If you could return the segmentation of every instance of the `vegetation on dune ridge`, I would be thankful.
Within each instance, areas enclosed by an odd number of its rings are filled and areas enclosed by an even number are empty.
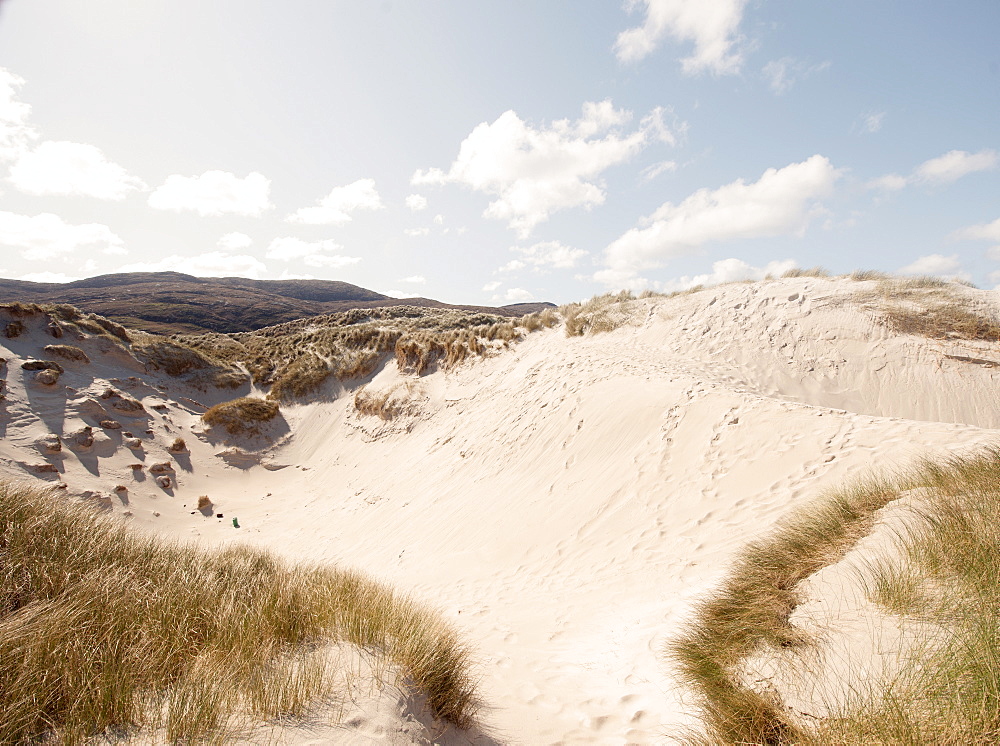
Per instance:
[[[80,336],[97,335],[110,337],[147,367],[184,380],[200,388],[238,389],[252,382],[268,390],[268,396],[285,403],[315,394],[331,376],[341,381],[364,378],[374,372],[387,358],[395,357],[399,369],[421,375],[439,367],[450,368],[471,357],[484,356],[522,337],[525,333],[554,325],[560,319],[551,308],[519,318],[470,311],[403,306],[355,310],[306,318],[250,332],[226,334],[214,333],[163,336],[131,330],[92,314],[84,314],[69,306],[44,306],[22,303],[0,304],[14,319],[8,326],[8,336],[18,336],[25,330],[21,318],[41,314],[61,337],[63,330],[76,330]]]
[[[300,715],[329,694],[333,673],[326,646],[332,641],[348,642],[395,666],[424,695],[435,715],[463,727],[471,724],[477,702],[468,653],[455,632],[438,615],[359,573],[327,567],[287,564],[266,551],[240,546],[210,551],[164,541],[133,531],[110,517],[37,488],[0,483],[0,743],[25,743],[51,739],[74,745],[102,733],[154,732],[168,742],[224,741],[241,728],[277,717]]]
[[[709,288],[698,285],[668,294],[645,291],[637,297],[628,291],[598,295],[587,301],[544,310],[517,319],[470,311],[402,306],[353,310],[302,319],[250,332],[159,335],[133,331],[91,314],[84,314],[71,307],[13,303],[1,305],[13,318],[5,333],[20,334],[25,316],[44,313],[51,327],[74,329],[81,334],[102,335],[122,346],[146,366],[182,378],[198,388],[240,389],[252,383],[280,402],[292,402],[328,391],[326,384],[331,378],[354,387],[393,356],[400,370],[421,376],[437,368],[449,369],[470,358],[488,355],[529,333],[563,323],[567,337],[612,331],[635,320],[640,299],[695,295]],[[977,300],[954,283],[934,278],[894,278],[877,271],[857,271],[842,277],[868,284],[850,299],[895,333],[920,335],[932,338],[1000,341],[1000,318],[987,300]],[[782,278],[827,278],[830,274],[820,268],[788,270]]]
[[[910,334],[936,339],[958,339],[1000,342],[1000,318],[992,304],[976,300],[961,291],[961,285],[931,277],[881,278],[873,289],[857,294],[856,303],[872,311],[879,322],[898,334]]]
[[[721,587],[700,603],[684,635],[670,644],[667,653],[696,697],[705,729],[704,742],[724,744],[859,744],[878,743],[947,744],[994,743],[1000,735],[1000,631],[995,610],[1000,606],[1000,528],[994,518],[1000,501],[1000,448],[994,447],[963,457],[924,462],[910,472],[887,479],[872,478],[831,494],[782,523],[771,535],[744,548]],[[799,601],[795,587],[808,576],[840,559],[872,527],[875,512],[910,490],[921,496],[920,518],[899,536],[907,562],[875,564],[864,581],[871,599],[893,613],[935,622],[938,634],[915,638],[901,669],[884,688],[860,692],[834,716],[807,726],[791,715],[773,694],[763,693],[746,682],[742,667],[751,656],[765,650],[809,645],[802,632],[789,623],[789,616]]]
[[[386,308],[364,309],[313,317],[255,331],[235,334],[175,335],[171,341],[214,359],[244,365],[257,385],[270,388],[270,395],[280,401],[290,401],[315,393],[330,376],[342,381],[364,378],[374,372],[385,359],[394,357],[400,369],[421,375],[437,367],[450,368],[473,356],[482,356],[519,338],[527,332],[558,321],[553,312],[544,311],[518,319],[463,311],[398,306]]]
[[[41,304],[14,302],[0,304],[0,311],[5,311],[16,319],[34,316],[43,316],[50,328],[59,330],[56,335],[61,336],[62,330],[68,328],[87,334],[108,337],[120,343],[127,343],[131,340],[128,330],[119,324],[96,314],[85,313],[72,306],[63,304]]]

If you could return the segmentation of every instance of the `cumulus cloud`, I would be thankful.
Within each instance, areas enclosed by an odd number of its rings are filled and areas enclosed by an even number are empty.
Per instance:
[[[47,260],[81,251],[99,251],[106,254],[127,254],[124,241],[110,230],[106,225],[94,223],[78,225],[67,224],[60,216],[49,213],[27,216],[0,210],[0,245],[20,249],[23,257],[29,260]]]
[[[220,251],[213,251],[194,256],[171,255],[152,262],[143,262],[128,264],[118,268],[118,272],[151,272],[174,271],[201,277],[244,277],[258,280],[266,270],[265,264],[255,257],[248,255],[235,255]]]
[[[30,142],[37,137],[37,133],[29,124],[31,109],[30,105],[19,100],[19,91],[24,83],[23,79],[0,66],[0,161],[6,161],[15,159],[28,149]]]
[[[963,279],[969,279],[969,275],[963,272],[957,255],[946,256],[939,254],[930,254],[919,258],[910,264],[899,269],[900,274],[915,275],[923,275],[957,277]]]
[[[280,237],[272,240],[265,254],[265,258],[286,261],[301,260],[307,265],[313,267],[321,267],[338,268],[358,263],[361,258],[347,256],[337,253],[345,247],[329,239],[312,242],[308,242],[294,237]]]
[[[130,192],[148,188],[141,180],[132,176],[121,166],[108,160],[102,151],[93,145],[61,141],[46,141],[31,151],[24,151],[11,167],[9,179],[20,191],[37,195],[78,195],[110,200],[121,200]]]
[[[737,31],[742,18],[746,0],[631,0],[625,5],[630,9],[641,5],[646,7],[643,25],[620,32],[615,43],[615,52],[622,62],[635,62],[647,56],[668,36],[678,41],[693,42],[695,53],[681,61],[684,72],[690,74],[708,71],[717,74],[738,73],[742,62],[742,55],[734,49],[738,41]]]
[[[520,255],[520,259],[515,259],[499,269],[499,271],[512,271],[530,267],[538,271],[549,269],[562,269],[575,267],[578,260],[588,255],[587,251],[566,246],[558,241],[548,241],[534,244],[528,247],[511,247],[511,251]]]
[[[621,128],[632,118],[631,112],[614,108],[609,100],[598,103],[585,102],[581,118],[573,122],[561,120],[537,128],[524,121],[513,111],[507,111],[492,123],[480,123],[461,143],[458,156],[447,172],[434,168],[414,173],[411,182],[416,185],[456,183],[497,198],[487,206],[483,216],[505,221],[523,238],[555,211],[575,207],[590,208],[605,201],[605,191],[599,177],[602,172],[629,159],[654,140],[672,141],[673,131],[663,122],[664,110],[658,108],[642,119],[637,129],[626,134]]]
[[[660,266],[669,259],[696,249],[707,243],[735,239],[801,234],[816,211],[818,201],[829,195],[839,174],[826,157],[815,155],[802,162],[792,164],[780,169],[767,169],[757,182],[748,184],[741,179],[713,190],[699,189],[678,205],[667,202],[642,222],[643,227],[632,228],[607,247],[605,254],[608,270],[599,273],[601,280],[613,284],[635,275],[640,270]]]
[[[522,288],[509,288],[500,299],[504,300],[510,303],[524,302],[532,300],[534,297],[532,293]]]
[[[350,184],[332,189],[328,195],[317,202],[315,206],[302,208],[287,217],[288,222],[315,225],[340,225],[351,221],[353,212],[360,210],[375,210],[385,208],[376,189],[374,180],[369,178],[356,181]]]
[[[270,181],[260,173],[252,172],[242,179],[229,172],[213,170],[197,176],[172,175],[149,196],[148,204],[155,209],[182,211],[193,210],[204,216],[215,216],[225,214],[235,214],[251,216],[258,216],[273,206],[269,200]]]
[[[777,95],[781,95],[787,92],[798,82],[807,78],[813,74],[829,69],[831,63],[827,61],[813,65],[791,57],[785,57],[768,62],[761,71],[768,80],[771,90]]]
[[[954,233],[953,237],[959,239],[981,240],[996,241],[1000,242],[1000,217],[991,223],[973,225],[959,230]]]
[[[926,161],[916,167],[910,177],[904,177],[894,173],[885,175],[868,182],[867,187],[886,191],[897,191],[913,183],[932,184],[946,184],[951,183],[968,174],[980,171],[991,170],[996,167],[998,161],[996,151],[988,149],[977,153],[955,150],[950,151],[940,156]]]
[[[423,195],[417,194],[411,194],[406,197],[405,202],[407,208],[414,212],[425,209],[428,205],[428,201]]]
[[[416,228],[404,229],[404,234],[411,237],[424,236],[428,235],[430,233],[430,229],[426,227]]]
[[[965,151],[953,150],[941,156],[928,160],[917,167],[914,173],[914,178],[919,181],[930,183],[950,183],[970,173],[994,169],[997,164],[997,151],[987,149],[976,153],[969,153]]]
[[[246,234],[239,232],[232,232],[222,235],[216,244],[222,251],[233,251],[249,247],[253,242],[251,237]]]
[[[499,288],[503,284],[499,281],[493,281],[488,283],[483,286],[482,290],[488,292],[492,292]]]
[[[710,286],[730,282],[749,280],[759,280],[769,275],[774,276],[779,276],[796,267],[797,261],[790,259],[773,261],[762,267],[755,267],[742,260],[735,258],[730,258],[713,262],[711,272],[692,276],[683,276],[660,283],[656,283],[656,288],[662,292],[671,292],[688,289],[699,285]]]

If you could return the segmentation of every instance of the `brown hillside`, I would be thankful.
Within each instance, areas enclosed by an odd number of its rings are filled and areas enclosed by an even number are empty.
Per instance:
[[[244,332],[316,315],[341,312],[356,308],[371,308],[403,305],[430,308],[453,308],[518,317],[551,304],[518,304],[514,307],[455,306],[424,298],[395,299],[345,282],[321,280],[255,280],[243,278],[201,278],[173,272],[109,274],[68,283],[40,283],[0,279],[0,296],[3,300],[39,303],[64,303],[104,316],[129,327],[159,333]]]

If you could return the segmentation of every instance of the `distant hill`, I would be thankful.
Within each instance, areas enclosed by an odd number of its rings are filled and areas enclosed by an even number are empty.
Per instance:
[[[310,316],[353,309],[406,305],[433,308],[454,308],[517,316],[554,306],[549,303],[521,303],[497,308],[471,305],[452,305],[421,297],[397,299],[344,282],[321,280],[257,280],[242,278],[203,278],[175,272],[139,272],[104,275],[68,283],[39,283],[16,280],[0,279],[0,300],[40,303],[68,303],[88,312],[97,313],[132,328],[161,333],[236,332],[249,331]]]

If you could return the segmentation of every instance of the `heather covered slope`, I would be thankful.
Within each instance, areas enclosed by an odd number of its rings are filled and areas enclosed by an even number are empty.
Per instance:
[[[210,546],[246,540],[296,559],[362,566],[380,579],[438,606],[474,652],[485,726],[499,743],[663,742],[698,724],[693,699],[661,651],[679,635],[696,601],[717,587],[740,550],[796,508],[871,469],[905,464],[920,454],[959,451],[997,438],[998,343],[989,329],[999,310],[995,294],[962,286],[804,277],[723,286],[679,296],[603,301],[561,312],[570,324],[544,328],[420,376],[399,368],[392,357],[360,379],[329,380],[307,403],[282,402],[279,415],[257,434],[230,436],[200,418],[209,404],[260,390],[202,392],[160,371],[147,371],[95,337],[77,342],[92,362],[67,364],[59,388],[43,389],[19,363],[42,354],[44,331],[4,342],[8,385],[0,457],[6,472],[65,485],[67,494],[85,494],[140,529],[171,537],[196,536]],[[144,405],[121,425],[142,440],[142,453],[128,449],[118,431],[98,429],[110,403],[100,396],[109,384]],[[52,434],[77,434],[86,424],[94,428],[92,445],[67,438],[61,454],[45,451]],[[167,461],[170,489],[159,488],[147,466]],[[195,507],[201,494],[213,500],[207,515]],[[170,443],[181,435],[186,451],[171,454]]]
[[[519,304],[509,309],[472,306],[455,306],[424,298],[397,299],[344,282],[323,280],[256,280],[244,278],[201,278],[175,272],[138,272],[99,276],[67,283],[40,283],[0,279],[0,298],[6,301],[70,304],[88,312],[96,313],[130,327],[158,333],[245,332],[306,317],[355,309],[405,305],[427,308],[448,308],[487,312],[507,316],[517,316],[537,310],[547,304]]]

